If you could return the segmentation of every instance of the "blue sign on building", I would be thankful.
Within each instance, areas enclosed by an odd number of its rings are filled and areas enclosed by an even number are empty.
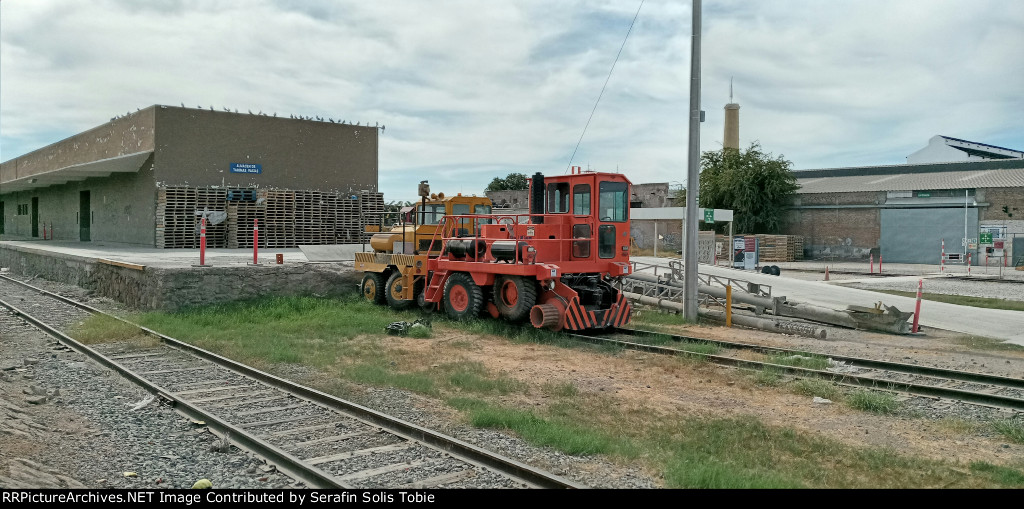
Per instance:
[[[244,163],[230,163],[230,172],[235,173],[262,174],[262,167],[260,164]]]

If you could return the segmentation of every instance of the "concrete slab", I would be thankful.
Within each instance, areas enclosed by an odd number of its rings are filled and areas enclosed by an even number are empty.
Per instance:
[[[106,242],[31,241],[0,241],[0,249],[8,249],[63,258],[83,260],[93,262],[101,259],[117,262],[160,268],[186,268],[199,263],[199,249],[161,249]],[[205,255],[205,263],[216,267],[243,266],[253,261],[252,249],[207,249]],[[260,249],[258,260],[261,264],[274,265],[277,253],[282,253],[284,264],[309,261],[298,248],[287,249]]]
[[[354,253],[370,249],[368,244],[339,244],[335,245],[299,245],[298,247],[309,262],[329,262],[350,261],[354,261]]]

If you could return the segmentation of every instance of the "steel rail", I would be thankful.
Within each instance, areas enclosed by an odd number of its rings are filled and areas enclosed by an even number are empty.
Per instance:
[[[883,380],[877,378],[844,373],[837,373],[821,370],[707,354],[672,348],[626,341],[593,335],[586,335],[564,332],[565,335],[595,344],[610,344],[634,350],[660,354],[688,356],[706,359],[717,364],[747,369],[755,369],[772,368],[791,375],[805,376],[830,379],[844,385],[905,393],[924,397],[953,399],[981,405],[1024,411],[1024,399],[972,391],[918,384],[914,383]]]
[[[668,337],[676,341],[685,342],[700,342],[714,344],[728,348],[749,350],[761,352],[772,352],[798,354],[825,355],[833,360],[845,362],[855,366],[917,375],[930,376],[966,382],[971,382],[1002,386],[1024,390],[1024,379],[966,371],[956,370],[888,361],[830,354],[818,354],[813,352],[739,342],[727,341],[692,337],[639,329],[627,328],[617,328],[614,332],[629,335],[647,334]]]
[[[353,488],[336,479],[331,475],[315,467],[306,464],[299,459],[276,447],[251,435],[244,430],[234,426],[215,414],[174,396],[172,392],[146,379],[130,369],[83,344],[4,300],[0,300],[0,305],[50,335],[69,347],[108,368],[113,370],[137,385],[170,403],[175,410],[192,419],[201,421],[222,435],[228,434],[231,441],[261,456],[274,463],[280,471],[313,487],[324,488]]]
[[[158,338],[166,345],[186,352],[289,393],[300,398],[375,424],[407,439],[419,441],[445,451],[469,463],[491,468],[525,484],[539,488],[567,488],[580,489],[586,486],[444,434],[388,415],[369,408],[275,376],[152,330],[72,299],[39,288],[0,274],[0,280],[9,281],[94,314],[105,315],[138,328],[146,333]],[[68,345],[94,358],[102,358],[101,354],[42,323],[43,328],[52,334],[56,332],[59,339],[71,341]],[[124,374],[144,387],[153,385],[110,359],[99,361]],[[244,431],[231,429],[232,437],[244,435]],[[170,395],[168,391],[162,389],[152,391],[162,395]],[[285,451],[277,450],[270,452],[289,456]],[[9,304],[0,301],[5,307],[14,310]],[[342,487],[335,482],[327,487]],[[221,422],[213,416],[208,420]],[[27,317],[22,311],[14,312]],[[295,461],[302,461],[291,457]]]

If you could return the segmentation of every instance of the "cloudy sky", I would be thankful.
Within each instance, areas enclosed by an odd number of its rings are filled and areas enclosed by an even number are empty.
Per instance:
[[[3,0],[0,4],[0,161],[12,158],[109,121],[112,116],[156,104],[206,105],[376,123],[387,126],[380,139],[380,185],[386,200],[414,199],[416,181],[429,178],[433,191],[480,193],[492,178],[513,172],[563,174],[641,0],[382,0],[374,1],[312,0]],[[702,150],[720,149],[730,76],[735,78],[735,101],[741,104],[741,145],[759,141],[766,151],[786,156],[796,169],[901,163],[935,133],[1024,150],[1024,3],[1017,0],[805,0],[777,1],[705,0],[703,17]],[[691,9],[688,1],[646,0],[572,165],[625,173],[635,182],[685,182]]]

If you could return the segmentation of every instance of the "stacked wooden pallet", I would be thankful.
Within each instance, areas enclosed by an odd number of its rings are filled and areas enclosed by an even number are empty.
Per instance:
[[[156,215],[157,219],[156,230],[156,245],[160,248],[198,248],[200,240],[199,225],[203,213],[226,211],[226,193],[225,189],[178,187],[158,187]],[[227,225],[225,221],[218,224],[208,223],[206,230],[207,248],[227,247]]]
[[[758,240],[759,258],[760,262],[789,262],[803,259],[803,236],[779,235],[770,235],[760,234],[756,236]]]
[[[207,225],[207,247],[252,248],[254,221],[259,220],[259,247],[274,248],[292,248],[298,245],[317,244],[358,243],[368,240],[370,234],[364,233],[365,225],[379,224],[384,212],[382,193],[340,193],[300,190],[281,190],[225,188],[160,187],[158,191],[158,211],[157,246],[163,248],[198,248],[197,211],[225,211],[227,220],[217,225]]]

